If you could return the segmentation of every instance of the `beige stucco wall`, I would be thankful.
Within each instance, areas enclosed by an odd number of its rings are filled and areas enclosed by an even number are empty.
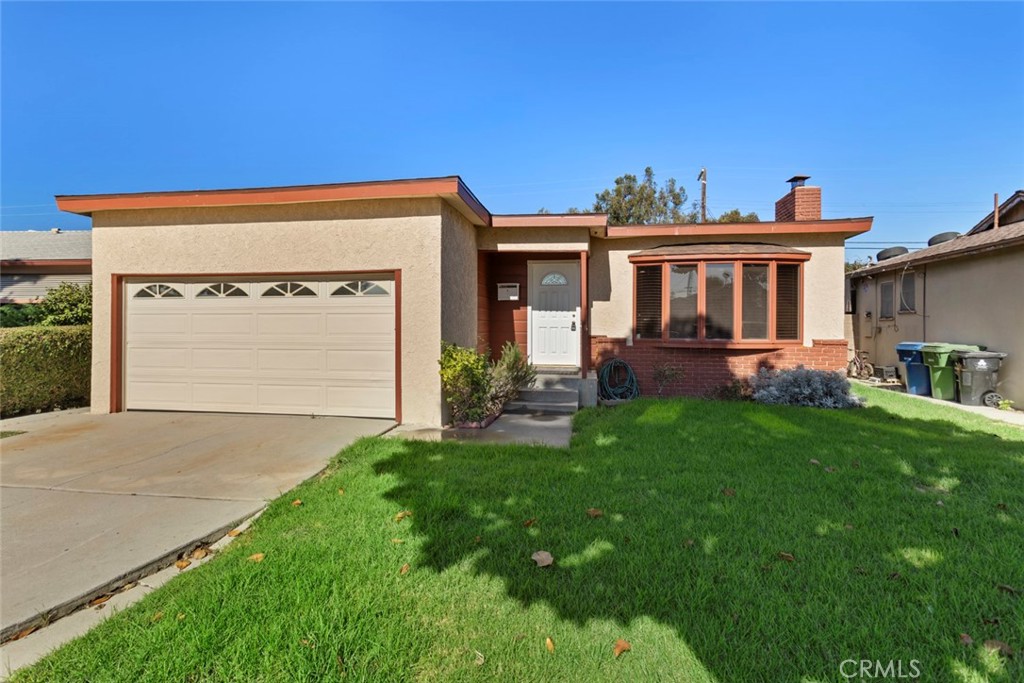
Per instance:
[[[445,203],[442,207],[441,246],[441,335],[444,340],[464,346],[477,347],[477,261],[476,228],[461,214]]]
[[[811,253],[811,259],[805,263],[803,320],[804,324],[804,345],[810,345],[812,339],[842,339],[844,335],[844,241],[842,236],[824,235],[773,235],[767,239],[763,236],[740,236],[727,238],[729,242],[766,242],[800,249]],[[591,334],[627,339],[632,333],[633,295],[633,268],[628,259],[629,255],[638,251],[669,244],[706,243],[710,240],[706,236],[693,238],[679,237],[654,237],[594,240],[591,247],[589,293],[592,301],[591,318]]]
[[[860,279],[857,283],[857,309],[853,317],[853,336],[858,350],[868,351],[869,361],[876,365],[887,366],[899,366],[895,345],[903,341],[924,341],[924,319],[923,297],[925,284],[921,269],[878,274],[872,279]],[[899,298],[901,290],[901,280],[905,277],[914,277],[916,281],[914,312],[899,312]],[[880,286],[882,282],[892,282],[894,287],[894,317],[890,319],[879,319],[881,309]],[[898,372],[904,373],[901,367]]]
[[[1024,248],[1018,247],[975,257],[930,264],[926,267],[927,296],[926,341],[947,341],[985,345],[991,350],[1008,353],[1000,374],[999,393],[1024,407],[1024,299],[1021,294],[1024,289]]]
[[[92,411],[109,413],[111,274],[177,274],[402,270],[402,415],[405,422],[438,425],[442,420],[442,403],[437,364],[441,334],[442,199],[396,200],[308,204],[97,212],[93,218],[93,263],[94,297]],[[453,318],[452,328],[462,327],[461,317]]]
[[[477,241],[479,249],[487,251],[570,251],[574,252],[587,251],[590,247],[590,233],[588,228],[568,227],[535,227],[533,228],[479,228],[477,232]]]

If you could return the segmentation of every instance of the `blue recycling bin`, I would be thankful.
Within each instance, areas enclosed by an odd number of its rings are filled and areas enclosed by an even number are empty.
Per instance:
[[[904,374],[907,392],[911,394],[929,396],[931,395],[931,385],[929,368],[924,362],[922,351],[923,342],[903,342],[896,345],[896,349],[899,360],[906,366]]]

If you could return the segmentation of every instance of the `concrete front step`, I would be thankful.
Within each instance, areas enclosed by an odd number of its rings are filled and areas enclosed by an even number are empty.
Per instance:
[[[520,390],[517,400],[530,403],[567,403],[578,402],[578,390],[574,389],[563,389],[559,388],[543,389],[532,388],[528,389]]]
[[[517,400],[507,404],[505,408],[505,412],[517,414],[542,415],[570,415],[578,412],[578,400],[557,403],[553,402],[538,402]]]
[[[574,376],[547,374],[538,374],[534,383],[530,389],[539,390],[559,390],[578,391],[579,385],[581,381],[579,377]]]

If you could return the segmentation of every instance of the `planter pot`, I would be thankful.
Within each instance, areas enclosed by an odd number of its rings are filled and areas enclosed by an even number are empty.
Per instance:
[[[485,429],[488,427],[500,416],[501,412],[499,412],[485,418],[481,421],[473,422],[461,422],[455,424],[455,428],[462,429]]]

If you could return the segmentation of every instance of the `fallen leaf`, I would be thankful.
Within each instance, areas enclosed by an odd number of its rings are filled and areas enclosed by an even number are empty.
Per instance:
[[[191,554],[192,559],[199,560],[204,558],[210,554],[208,549],[201,547],[195,549]]]
[[[130,582],[125,584],[119,589],[119,592],[125,592],[133,588],[138,585],[136,582]]]
[[[795,558],[793,554],[781,551],[777,554],[779,558],[787,562],[794,562]]]
[[[1020,591],[1017,589],[1005,584],[1000,584],[996,586],[999,591],[1005,592],[1011,595],[1017,595]]]
[[[965,633],[961,633],[959,636],[960,643],[968,646],[973,644],[973,638],[969,635]]]
[[[736,491],[732,488],[723,488],[721,492],[724,495],[728,497],[733,497],[736,495]]]
[[[854,468],[859,468],[862,466],[861,465],[859,461],[855,460],[856,461],[853,461],[851,466]]]
[[[832,473],[836,472],[836,468],[832,466],[829,466],[824,468],[825,473]]]
[[[310,641],[311,640],[305,639],[300,639],[300,644],[304,646],[308,647],[311,649],[315,649],[315,644]]]
[[[983,625],[996,625],[996,626],[1000,625],[1000,619],[997,617],[988,618],[983,616],[982,621]]]
[[[529,528],[533,526],[537,521],[537,519],[535,518],[531,518],[526,520],[523,522],[523,527]]]
[[[37,630],[40,626],[36,625],[27,628],[17,633],[11,640],[18,640],[26,637]]]
[[[474,539],[477,544],[481,543],[482,539],[482,537],[480,536],[476,536],[475,539]]]
[[[291,504],[292,506],[297,507],[302,505],[303,503],[301,499],[295,499]]]
[[[407,563],[401,567],[400,571],[400,575],[406,575],[410,570],[410,565],[411,564]]]
[[[183,621],[186,617],[185,613],[178,613],[176,618],[177,618],[178,621]]]
[[[822,463],[816,459],[810,459],[809,462],[812,465],[818,466]]]
[[[898,580],[902,579],[902,577],[901,573],[897,571],[898,572],[893,572],[889,574],[887,578],[890,580]]]
[[[627,641],[623,639],[618,639],[615,644],[613,651],[615,658],[617,658],[622,654],[631,650],[631,644]]]
[[[238,529],[233,529],[227,533],[227,536],[233,538],[239,536],[242,532]]]
[[[941,500],[937,500],[936,503],[937,506],[944,507],[945,503]]]
[[[396,523],[400,522],[407,517],[412,516],[412,512],[408,510],[403,510],[395,515],[395,521]]]
[[[844,524],[844,529],[849,530],[850,530],[854,529],[854,525],[847,523],[848,524]]]
[[[1008,509],[1008,505],[1004,503],[1000,502],[995,505],[996,508],[1003,511],[1007,511]]]
[[[340,495],[344,495],[345,493],[345,489],[343,488],[339,488],[338,490],[338,494]]]
[[[534,553],[530,558],[535,561],[538,567],[546,567],[553,564],[553,557],[549,552],[541,550]]]
[[[695,543],[695,540],[692,538],[687,538],[685,541],[685,545],[688,547],[692,547]]]
[[[483,666],[485,662],[485,658],[483,654],[478,651],[474,651],[476,656],[475,662],[477,666]]]
[[[87,604],[91,607],[99,606],[106,602],[110,600],[113,596],[108,594],[108,595],[101,596],[92,600]]]
[[[249,560],[253,562],[262,562],[265,556],[265,553],[256,553],[248,557]]]
[[[997,652],[1008,657],[1012,657],[1015,651],[1007,644],[1002,641],[993,639],[984,641],[984,647],[991,652]]]
[[[553,640],[548,636],[545,641],[545,645],[548,651],[553,654],[555,651],[555,646]]]
[[[603,516],[603,510],[596,508],[589,508],[586,512],[589,517],[594,518],[598,518]]]
[[[403,544],[405,540],[398,538],[392,538],[390,543],[397,544]]]
[[[151,623],[156,623],[162,620],[165,614],[161,611],[157,611],[150,619]]]
[[[182,559],[175,562],[175,566],[180,570],[184,570],[191,565],[191,561],[187,559]]]

